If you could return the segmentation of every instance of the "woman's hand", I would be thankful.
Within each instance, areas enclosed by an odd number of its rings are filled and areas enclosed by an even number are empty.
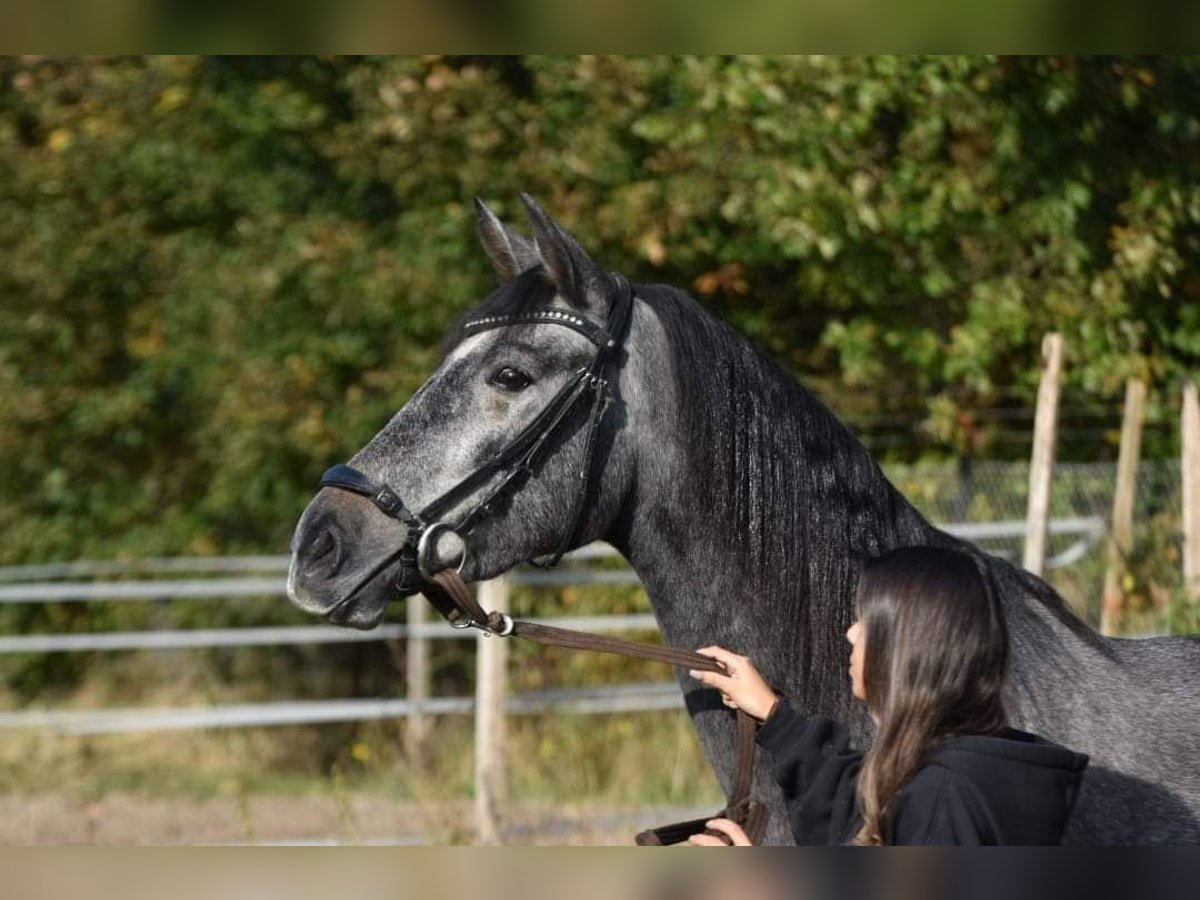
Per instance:
[[[707,646],[696,651],[723,663],[729,674],[723,675],[719,673],[696,670],[690,670],[689,675],[703,683],[720,691],[724,704],[735,709],[741,709],[759,721],[764,721],[772,709],[778,697],[747,657],[737,655],[719,646]]]
[[[705,822],[706,827],[723,833],[729,837],[733,846],[751,846],[751,842],[742,828],[730,819],[718,818]],[[687,844],[695,846],[727,846],[720,838],[702,833],[697,833],[688,839]]]

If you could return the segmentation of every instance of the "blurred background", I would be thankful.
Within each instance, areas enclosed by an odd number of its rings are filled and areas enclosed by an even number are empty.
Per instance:
[[[494,276],[474,237],[473,196],[521,226],[518,192],[529,190],[609,269],[683,288],[796,373],[859,434],[902,491],[935,523],[965,527],[990,549],[1020,560],[1043,335],[1060,332],[1065,348],[1048,578],[1087,621],[1099,624],[1124,396],[1130,378],[1147,386],[1131,540],[1118,580],[1128,634],[1200,631],[1200,605],[1186,597],[1181,578],[1180,385],[1200,369],[1200,60],[1194,57],[417,57],[0,57],[0,841],[11,842],[471,842],[474,640],[429,640],[429,693],[468,704],[432,719],[416,742],[402,714],[413,644],[398,625],[382,640],[339,642],[283,599],[279,569],[291,530],[324,468],[358,450],[434,370],[438,343],[453,320],[489,292]],[[526,710],[508,719],[506,841],[628,842],[634,821],[665,822],[678,810],[719,808],[720,792],[661,666],[512,645],[508,671],[513,695],[637,684],[654,702]],[[645,615],[650,605],[616,559],[576,561],[561,584],[514,577],[510,602],[523,615]],[[364,698],[401,704],[349,709],[344,701]]]

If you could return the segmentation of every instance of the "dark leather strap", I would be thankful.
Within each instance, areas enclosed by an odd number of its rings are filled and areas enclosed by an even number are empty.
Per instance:
[[[421,510],[420,517],[427,521],[434,521],[455,503],[485,483],[498,472],[504,472],[502,479],[455,527],[460,534],[468,533],[479,517],[491,511],[494,504],[519,485],[519,480],[531,473],[541,452],[560,425],[589,387],[588,370],[580,369],[539,414],[495,456],[465,477]]]
[[[563,533],[554,551],[547,560],[530,560],[531,564],[541,568],[553,568],[576,542],[582,523],[596,444],[596,436],[610,400],[607,382],[595,376],[593,380],[593,400],[590,412],[577,475],[579,483],[573,494],[572,511],[568,520],[572,524]]]
[[[625,326],[628,321],[632,296],[632,288],[627,279],[618,273],[611,273],[607,276],[615,283],[617,298],[609,312],[606,325],[601,325],[570,309],[555,307],[544,307],[513,314],[490,314],[478,316],[467,321],[460,327],[456,342],[467,336],[495,328],[523,325],[553,324],[569,328],[586,337],[595,345],[602,356],[616,349],[623,339]]]
[[[326,470],[320,480],[321,487],[333,487],[359,494],[368,498],[386,515],[413,525],[419,524],[420,520],[405,507],[398,495],[385,485],[378,485],[372,482],[361,472],[345,464],[337,464]]]
[[[741,825],[753,845],[759,843],[765,830],[767,819],[766,808],[752,797],[758,723],[745,711],[737,710],[737,752],[733,786],[728,796],[726,807],[713,817],[727,818]],[[670,845],[683,842],[693,834],[702,833],[716,837],[729,844],[729,839],[724,833],[705,827],[707,818],[662,826],[637,833],[635,843],[640,846]]]
[[[739,804],[730,804],[713,816],[660,826],[640,832],[635,835],[635,843],[639,846],[667,846],[682,843],[693,835],[701,833],[720,838],[729,846],[730,841],[724,833],[705,827],[710,818],[727,818],[741,825],[752,843],[758,845],[765,831],[766,819],[766,809],[759,801],[747,800]]]
[[[601,350],[611,349],[616,346],[616,341],[607,329],[578,314],[566,309],[549,307],[532,310],[517,314],[482,316],[465,322],[460,328],[460,336],[464,337],[494,328],[521,325],[555,324],[572,329],[588,338]]]
[[[461,327],[460,336],[518,324],[555,324],[570,328],[585,336],[597,346],[597,352],[590,365],[580,370],[551,400],[538,416],[528,425],[496,456],[421,510],[419,516],[428,522],[436,519],[455,502],[480,486],[498,472],[501,476],[499,483],[467,513],[455,530],[465,536],[480,517],[489,513],[495,504],[517,488],[522,480],[532,472],[549,440],[579,401],[591,393],[592,397],[579,469],[580,483],[575,493],[570,523],[549,558],[530,562],[542,568],[554,567],[576,539],[581,526],[596,444],[595,438],[610,400],[609,387],[610,364],[620,349],[632,317],[633,288],[626,278],[613,272],[609,276],[616,288],[606,324],[602,326],[571,310],[556,308],[535,309],[523,313],[486,315],[470,320]]]
[[[686,649],[642,643],[614,637],[571,630],[513,618],[495,611],[487,612],[482,609],[459,574],[452,570],[446,570],[433,576],[424,593],[440,612],[449,607],[454,608],[454,617],[446,616],[457,628],[470,623],[491,634],[501,636],[515,635],[549,646],[614,654],[666,663],[674,666],[723,673],[727,672],[724,665],[711,657]],[[766,809],[751,797],[755,766],[757,722],[743,710],[737,710],[737,751],[733,786],[728,796],[726,807],[715,816],[729,818],[742,826],[752,843],[759,843],[766,823]],[[729,842],[723,834],[703,827],[707,820],[695,820],[644,831],[636,835],[635,842],[642,846],[678,844],[700,830]]]

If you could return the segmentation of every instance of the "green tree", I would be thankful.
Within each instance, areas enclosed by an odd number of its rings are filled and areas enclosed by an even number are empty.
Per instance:
[[[681,284],[801,374],[851,420],[926,418],[929,447],[985,453],[991,425],[976,412],[1027,406],[1035,389],[1040,336],[1053,328],[1067,335],[1070,389],[1110,402],[1133,373],[1167,390],[1200,360],[1200,108],[1200,65],[1195,58],[324,58],[168,58],[0,60],[0,504],[0,561],[280,549],[321,468],[363,444],[435,366],[437,339],[492,283],[473,234],[471,196],[481,194],[512,218],[518,190],[531,190],[607,264],[638,279]]]

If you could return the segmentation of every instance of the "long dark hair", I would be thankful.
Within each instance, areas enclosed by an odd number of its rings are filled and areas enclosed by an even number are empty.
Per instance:
[[[859,775],[859,793],[864,823],[855,840],[861,844],[882,844],[892,800],[926,760],[941,739],[955,734],[988,734],[1002,729],[1007,723],[1003,702],[1009,652],[1008,637],[1003,611],[985,566],[968,554],[946,548],[921,546],[897,549],[869,562],[860,576],[857,603],[865,649],[863,673],[867,707],[877,722],[877,734]]]

